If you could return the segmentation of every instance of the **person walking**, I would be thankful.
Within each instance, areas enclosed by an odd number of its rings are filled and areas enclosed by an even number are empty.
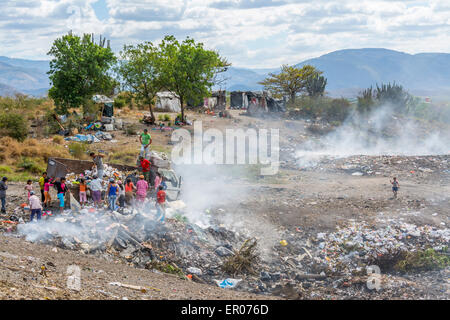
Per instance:
[[[397,194],[400,186],[398,181],[396,177],[394,177],[392,182],[391,180],[390,182],[392,185],[392,190],[394,195],[394,199],[397,199]]]
[[[6,214],[6,191],[8,188],[7,182],[8,178],[4,176],[0,182],[0,193],[1,209],[1,213]]]
[[[31,191],[30,194],[29,202],[31,213],[30,221],[32,222],[33,221],[35,216],[36,216],[37,221],[41,220],[42,210],[43,209],[42,206],[41,202],[39,198],[34,192],[35,191]]]

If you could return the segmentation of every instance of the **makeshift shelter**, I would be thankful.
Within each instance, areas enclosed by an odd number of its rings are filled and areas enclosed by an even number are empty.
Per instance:
[[[102,106],[102,117],[111,118],[114,116],[114,100],[106,96],[102,95],[95,95],[91,98],[95,103],[103,105]]]
[[[237,91],[235,92],[231,92],[230,95],[230,108],[233,109],[242,109],[246,110],[248,107],[248,98],[246,92]]]
[[[284,112],[286,109],[286,104],[284,100],[279,100],[275,99],[271,96],[269,92],[264,91],[244,92],[239,91],[235,92],[230,92],[230,109],[241,109],[248,110],[247,112],[250,114],[260,113],[275,112]]]
[[[180,100],[178,96],[170,92],[158,92],[157,95],[156,109],[163,110],[169,112],[181,112],[181,105]]]
[[[225,110],[226,108],[226,91],[216,91],[212,92],[211,97],[207,98],[204,99],[204,107],[209,109],[212,110]]]

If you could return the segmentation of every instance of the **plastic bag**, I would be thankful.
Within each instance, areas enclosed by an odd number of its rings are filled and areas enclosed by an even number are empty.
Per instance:
[[[220,280],[214,280],[219,287],[224,288],[234,288],[243,280],[241,279],[234,279],[226,278],[228,279]]]

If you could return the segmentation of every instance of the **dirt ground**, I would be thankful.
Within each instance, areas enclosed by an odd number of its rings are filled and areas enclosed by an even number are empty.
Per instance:
[[[367,222],[375,228],[383,228],[391,219],[421,226],[428,225],[438,229],[447,228],[450,224],[450,180],[448,156],[443,159],[432,160],[415,157],[394,157],[403,160],[403,164],[385,164],[377,175],[355,175],[339,169],[340,161],[333,161],[315,168],[295,168],[287,163],[282,164],[280,171],[276,178],[237,179],[249,190],[233,202],[223,207],[232,216],[241,217],[248,214],[249,224],[256,219],[263,225],[269,225],[275,229],[288,230],[292,232],[299,228],[303,233],[314,235],[320,232],[332,232],[352,222]],[[181,280],[169,275],[157,274],[118,263],[65,250],[52,251],[52,246],[33,244],[12,236],[0,236],[0,247],[0,299],[121,299],[218,299],[266,299],[272,296],[224,290],[214,287]],[[223,119],[196,113],[188,113],[189,120],[202,120],[204,130],[211,128],[280,128],[280,145],[293,147],[310,137],[304,121],[277,119],[258,119],[240,115],[240,111],[231,111],[233,119]],[[114,132],[114,140],[93,145],[95,149],[111,152],[119,147],[139,149],[138,138],[128,136],[122,132]],[[83,287],[79,293],[64,288],[67,278],[66,269],[71,263],[81,267]],[[150,131],[154,145],[170,151],[170,132]],[[8,195],[16,203],[26,199],[22,184],[12,183]],[[149,287],[146,293],[107,285],[112,281]],[[393,199],[389,180],[393,176],[399,177],[401,188],[397,199]],[[446,286],[427,298],[449,298],[448,277]],[[414,161],[431,163],[429,171],[419,171],[411,166]],[[47,264],[48,278],[39,275],[41,264]],[[359,161],[381,164],[376,156],[365,158]],[[405,299],[417,297],[406,288],[403,296],[396,297]],[[125,123],[136,123],[140,115],[125,118]],[[276,243],[281,240],[275,234],[266,240]],[[146,126],[142,124],[137,124],[140,131]],[[339,297],[339,292],[334,292],[331,297]],[[311,298],[315,295],[304,295],[303,298]],[[258,226],[248,226],[253,229],[258,230]],[[55,288],[46,290],[42,286]],[[431,275],[424,274],[424,280]]]

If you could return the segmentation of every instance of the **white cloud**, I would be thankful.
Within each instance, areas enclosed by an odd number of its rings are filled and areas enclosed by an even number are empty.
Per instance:
[[[365,47],[384,47],[412,53],[433,51],[450,52],[450,4],[448,0],[402,0],[325,0],[305,1],[283,0],[132,0],[106,0],[110,18],[100,22],[91,4],[98,0],[32,0],[12,1],[8,0],[0,2],[0,55],[45,59],[54,39],[72,29],[77,33],[101,33],[112,40],[113,47],[117,52],[125,44],[147,41],[159,41],[168,33],[180,38],[188,36],[205,43],[207,47],[220,50],[235,66],[270,68],[285,63],[297,63],[304,59],[309,58],[339,49]]]

